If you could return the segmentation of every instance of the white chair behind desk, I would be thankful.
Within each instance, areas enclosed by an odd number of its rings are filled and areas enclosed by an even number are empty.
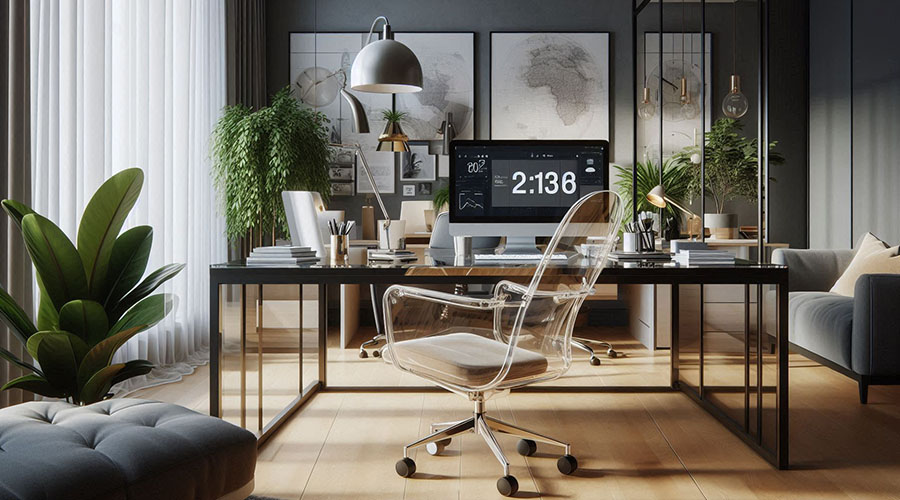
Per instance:
[[[400,216],[399,219],[406,221],[406,225],[405,230],[407,234],[429,232],[426,222],[425,211],[433,209],[433,203],[429,200],[411,200],[401,202]]]
[[[474,403],[474,414],[462,420],[432,424],[432,434],[403,447],[403,458],[395,464],[396,473],[411,478],[417,466],[410,456],[409,450],[423,445],[432,456],[440,454],[454,436],[472,431],[482,437],[502,466],[504,475],[496,482],[499,492],[505,496],[515,495],[519,483],[510,473],[509,463],[493,433],[503,433],[519,437],[518,452],[526,456],[534,455],[537,442],[563,447],[565,451],[557,462],[558,471],[568,476],[578,468],[568,443],[502,421],[485,413],[485,401],[494,395],[511,389],[558,378],[568,370],[572,361],[571,337],[577,314],[584,300],[592,291],[614,245],[623,210],[619,196],[609,190],[588,194],[575,203],[558,226],[528,286],[505,281],[498,283],[492,297],[480,298],[461,296],[416,287],[396,285],[389,287],[383,299],[387,342],[384,355],[398,370],[415,375],[466,398]],[[599,237],[605,242],[598,253],[585,256],[575,254],[576,249],[590,237]],[[572,256],[565,264],[550,260],[554,253],[565,253]]]

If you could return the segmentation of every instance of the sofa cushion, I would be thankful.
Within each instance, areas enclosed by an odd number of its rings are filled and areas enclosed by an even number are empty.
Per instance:
[[[62,402],[29,402],[0,410],[0,499],[40,499],[65,498],[70,500],[89,499],[214,499],[239,489],[253,480],[256,460],[256,440],[253,434],[217,418],[206,416],[176,405],[136,399],[113,399],[82,407]]]
[[[853,307],[853,298],[827,292],[790,292],[789,297],[789,340],[796,345],[849,369],[851,368],[851,350]]]

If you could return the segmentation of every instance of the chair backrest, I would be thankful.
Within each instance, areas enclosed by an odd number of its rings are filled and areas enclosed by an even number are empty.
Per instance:
[[[429,244],[429,249],[454,249],[453,237],[450,233],[449,222],[449,212],[441,212],[435,219]],[[500,237],[472,237],[472,249],[483,249],[496,248],[500,243]]]
[[[401,201],[400,220],[406,220],[406,234],[418,232],[427,232],[427,227],[425,217],[425,210],[429,210],[433,209],[433,203],[429,200],[411,200],[409,201]]]
[[[620,197],[611,191],[598,191],[582,197],[573,205],[560,223],[528,285],[502,281],[495,287],[493,299],[463,298],[394,285],[384,294],[386,331],[392,360],[402,370],[414,373],[459,393],[497,390],[556,378],[566,372],[571,364],[571,338],[577,314],[585,298],[590,294],[615,244],[623,209]],[[490,365],[490,372],[479,372],[477,377],[460,375],[452,363],[441,365],[428,356],[416,356],[398,342],[442,335],[456,335],[453,341],[461,338],[459,331],[506,343],[504,362]],[[539,361],[540,369],[523,374],[521,364],[529,359]],[[560,253],[572,255],[567,261],[551,260],[551,256]],[[519,361],[517,372],[510,374],[515,359]],[[422,300],[415,297],[431,295],[430,299]]]

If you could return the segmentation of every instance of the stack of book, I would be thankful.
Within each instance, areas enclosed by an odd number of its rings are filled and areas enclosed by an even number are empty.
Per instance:
[[[394,250],[370,249],[368,252],[367,258],[372,261],[392,262],[393,263],[408,262],[418,260],[415,252],[407,250]]]
[[[254,248],[246,260],[247,266],[284,266],[295,265],[304,263],[317,262],[316,252],[309,247],[291,246],[270,246]]]
[[[689,250],[680,250],[675,256],[675,261],[681,265],[697,266],[698,265],[733,265],[735,261],[735,255],[729,251],[723,250]]]

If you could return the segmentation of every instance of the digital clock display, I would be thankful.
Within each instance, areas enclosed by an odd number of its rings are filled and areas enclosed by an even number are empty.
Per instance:
[[[608,163],[606,158],[608,143],[600,141],[455,141],[451,158],[451,222],[475,222],[479,221],[502,222],[524,222],[523,218],[530,220],[556,221],[581,197],[591,192],[607,188]]]

